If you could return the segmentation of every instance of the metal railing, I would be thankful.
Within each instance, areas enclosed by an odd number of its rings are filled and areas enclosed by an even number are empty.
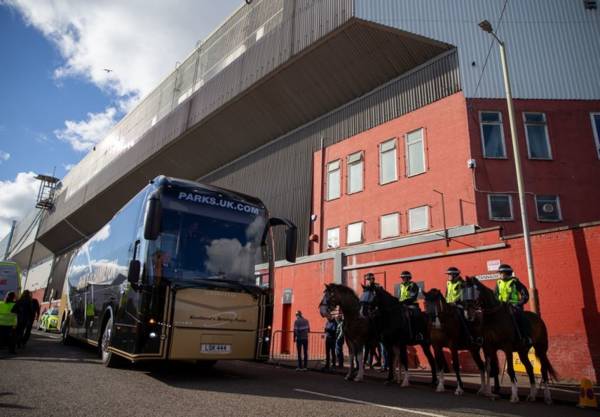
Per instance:
[[[278,330],[272,333],[271,346],[271,361],[279,364],[287,362],[297,362],[297,346],[293,339],[293,331],[286,331]],[[307,351],[308,355],[309,366],[312,367],[319,364],[326,359],[325,346],[325,333],[321,332],[309,332],[308,347]]]

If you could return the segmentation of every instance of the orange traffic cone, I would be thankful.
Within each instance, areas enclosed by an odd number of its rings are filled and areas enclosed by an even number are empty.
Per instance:
[[[580,391],[579,402],[577,407],[584,408],[597,408],[598,406],[597,400],[593,390],[592,382],[589,379],[583,378],[580,384]]]

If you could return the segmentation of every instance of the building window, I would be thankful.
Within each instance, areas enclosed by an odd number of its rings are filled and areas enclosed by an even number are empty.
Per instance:
[[[360,243],[363,241],[363,222],[358,222],[347,225],[347,244],[351,244]]]
[[[340,245],[340,241],[339,234],[340,230],[339,227],[335,227],[337,228],[332,228],[327,230],[327,249],[331,249],[338,248]]]
[[[327,200],[332,200],[340,197],[341,193],[340,181],[341,177],[340,160],[336,160],[338,161],[330,162],[327,166]]]
[[[352,154],[347,157],[348,171],[348,185],[347,183],[348,194],[359,192],[363,190],[363,168],[364,164],[363,151]]]
[[[592,130],[594,135],[597,153],[597,156],[600,160],[600,113],[591,113]]]
[[[489,216],[490,220],[505,221],[509,220],[513,220],[512,199],[510,195],[504,194],[489,194],[488,198]]]
[[[399,234],[399,213],[393,213],[391,214],[384,215],[380,217],[380,234],[382,239],[398,236]]]
[[[406,135],[406,152],[407,176],[413,176],[425,172],[425,151],[423,135],[423,128],[415,131],[411,132]]]
[[[429,228],[429,206],[423,206],[415,208],[408,210],[408,218],[409,232],[411,233],[426,230]]]
[[[380,184],[384,184],[395,181],[397,180],[396,151],[396,140],[392,139],[381,144],[380,147]]]
[[[480,112],[480,123],[483,151],[483,156],[486,158],[506,158],[506,153],[503,129],[502,116],[500,112]]]
[[[559,197],[554,195],[538,195],[535,197],[536,203],[537,215],[538,221],[543,222],[558,222],[562,220],[559,199]]]
[[[528,155],[530,159],[552,159],[547,126],[546,117],[544,113],[524,113],[523,115],[524,119],[528,151]]]

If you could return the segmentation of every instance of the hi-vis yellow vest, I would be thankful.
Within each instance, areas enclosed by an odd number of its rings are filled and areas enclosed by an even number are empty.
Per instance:
[[[411,282],[407,283],[401,283],[400,288],[399,301],[404,301],[410,298],[410,294],[409,290],[411,286]]]
[[[501,279],[497,281],[498,291],[498,297],[499,301],[504,302],[509,302],[512,304],[518,304],[519,300],[519,296],[518,292],[514,286],[515,278],[510,278],[512,279],[506,281]]]
[[[447,281],[447,290],[446,301],[449,303],[454,303],[461,300],[462,294],[461,289],[462,291],[462,280],[458,280],[455,282],[451,281]]]
[[[15,313],[11,313],[12,308],[14,307],[15,303],[9,303],[0,301],[0,326],[4,326],[15,327],[17,324],[17,316]]]

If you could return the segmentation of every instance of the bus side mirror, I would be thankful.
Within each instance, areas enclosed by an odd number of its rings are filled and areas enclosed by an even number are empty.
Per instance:
[[[139,280],[141,265],[139,260],[131,260],[129,266],[128,275],[127,277],[128,281],[132,284],[137,284]]]
[[[297,229],[295,225],[292,225],[287,228],[285,233],[286,237],[286,260],[291,263],[293,263],[296,261],[297,241]]]
[[[156,240],[160,232],[161,212],[161,208],[160,201],[157,195],[152,195],[148,201],[148,202],[144,224],[144,238],[147,240]]]

